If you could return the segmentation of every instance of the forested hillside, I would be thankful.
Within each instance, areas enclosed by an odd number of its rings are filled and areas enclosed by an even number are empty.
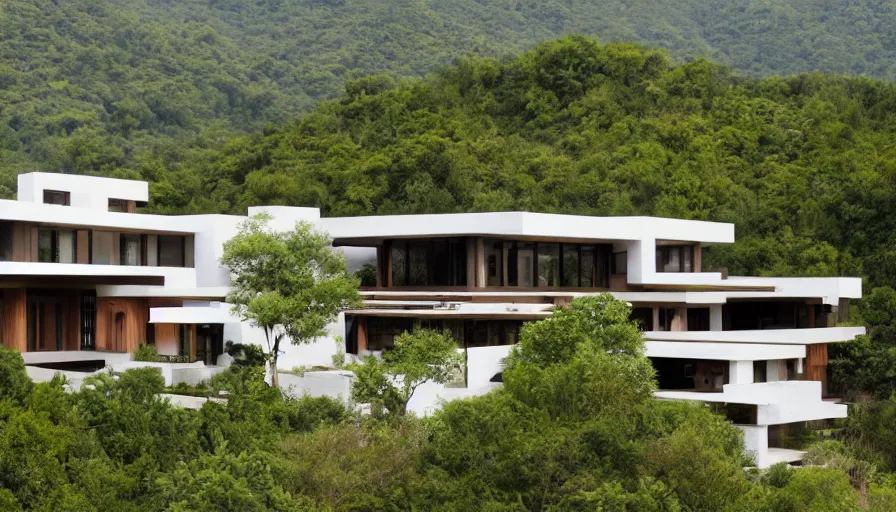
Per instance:
[[[705,60],[674,66],[663,52],[625,44],[602,45],[590,39],[574,37],[544,44],[514,60],[467,59],[426,80],[397,84],[387,77],[370,77],[349,82],[346,93],[286,127],[237,139],[191,167],[168,175],[154,187],[156,211],[243,211],[252,204],[316,205],[333,215],[500,210],[514,209],[599,215],[643,214],[735,222],[739,243],[733,248],[713,248],[710,265],[725,265],[734,273],[789,275],[868,275],[872,285],[888,284],[895,274],[896,150],[896,88],[889,82],[813,74],[788,78],[742,79]]]
[[[11,194],[16,173],[35,169],[140,176],[155,180],[162,170],[178,167],[222,144],[228,137],[283,122],[342,92],[346,80],[363,74],[384,73],[394,77],[421,77],[463,55],[508,56],[564,34],[580,33],[610,41],[629,41],[667,48],[677,63],[703,54],[746,75],[790,74],[818,70],[839,73],[862,73],[885,78],[896,78],[896,3],[879,1],[837,2],[822,0],[759,1],[685,0],[633,2],[618,0],[385,0],[374,2],[355,0],[89,0],[6,0],[0,4],[0,163],[0,197]]]
[[[824,440],[807,429],[794,428],[779,440],[786,447],[807,449],[806,467],[794,471],[782,462],[766,471],[744,470],[753,456],[744,456],[742,432],[708,406],[651,398],[657,383],[638,326],[630,321],[628,305],[605,296],[578,300],[552,317],[524,327],[519,347],[507,358],[502,387],[482,396],[452,401],[426,419],[375,406],[364,416],[327,397],[291,399],[265,384],[262,352],[258,349],[203,385],[192,387],[184,383],[167,390],[158,368],[133,369],[117,376],[103,372],[87,377],[80,392],[67,393],[62,378],[35,385],[28,377],[20,354],[0,346],[0,510],[7,512],[373,512],[412,511],[457,512],[623,511],[804,512],[892,512],[896,506],[896,457],[892,425],[896,401],[886,400],[857,406],[838,432],[838,440]],[[227,390],[226,402],[207,400],[199,411],[175,408],[158,393],[166,391],[205,397]],[[360,388],[387,400],[390,385]]]

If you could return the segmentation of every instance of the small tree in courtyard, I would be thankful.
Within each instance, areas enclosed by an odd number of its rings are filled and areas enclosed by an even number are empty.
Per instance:
[[[357,280],[348,274],[344,257],[331,249],[331,241],[328,235],[315,229],[309,222],[298,222],[292,231],[276,232],[267,227],[269,217],[262,215],[247,220],[241,225],[239,233],[225,244],[221,262],[231,270],[231,291],[227,299],[242,320],[251,322],[264,330],[271,384],[278,387],[277,364],[282,340],[287,336],[292,344],[308,344],[324,334],[326,326],[333,321],[341,310],[357,306],[360,302]]]
[[[385,409],[391,416],[400,416],[406,413],[408,403],[419,386],[430,381],[443,384],[451,380],[460,370],[463,364],[463,356],[458,351],[458,344],[448,332],[424,329],[418,329],[411,333],[406,332],[396,337],[393,348],[384,352],[381,361],[371,356],[366,358],[363,364],[356,364],[350,368],[357,374],[353,386],[353,399],[357,402],[370,403],[377,409]]]

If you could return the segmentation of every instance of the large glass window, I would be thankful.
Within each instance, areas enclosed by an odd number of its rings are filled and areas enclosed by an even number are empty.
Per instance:
[[[710,308],[687,308],[687,331],[710,331]]]
[[[627,274],[627,251],[613,253],[612,258],[612,273],[617,275],[622,274]]]
[[[658,313],[658,320],[659,324],[657,327],[657,331],[672,331],[672,325],[675,314],[675,309],[667,308],[659,308]]]
[[[402,241],[393,241],[391,249],[392,286],[407,286],[408,282],[407,277],[407,244]]]
[[[505,282],[504,277],[503,242],[499,240],[485,240],[484,244],[485,250],[485,258],[487,281],[487,286],[502,286]]]
[[[526,242],[505,242],[507,266],[507,286],[534,287],[534,280],[533,280],[535,260],[535,244]]]
[[[537,287],[590,287],[604,288],[608,287],[611,249],[610,245],[592,245],[507,241],[487,239],[484,244],[485,252],[484,256],[487,275],[486,286]]]
[[[656,250],[656,272],[693,272],[693,246],[658,246]]]
[[[93,231],[91,238],[91,263],[96,264],[112,264],[113,233],[105,231]]]
[[[391,242],[391,250],[392,286],[465,286],[467,273],[466,262],[466,244],[464,239],[450,239],[446,240],[413,240],[409,241],[397,240]]]
[[[0,261],[13,261],[13,232],[14,230],[12,222],[0,222]]]
[[[429,249],[428,244],[416,242],[408,242],[408,256],[410,265],[409,282],[410,286],[426,286],[429,282],[429,272],[428,265]]]
[[[73,263],[76,261],[76,239],[74,231],[64,230],[58,230],[40,229],[38,232],[38,262]]]
[[[141,235],[129,234],[120,234],[120,265],[139,266],[143,265],[143,238]]]
[[[539,243],[537,247],[538,251],[538,287],[558,287],[560,284],[560,248],[559,244],[553,243]]]
[[[575,287],[580,286],[580,265],[581,261],[580,256],[580,246],[571,244],[565,244],[562,246],[563,258],[563,273],[562,286],[567,287]]]
[[[159,266],[172,267],[185,267],[185,240],[183,236],[174,236],[160,235],[158,238],[158,262]]]
[[[96,315],[96,293],[93,291],[84,291],[81,297],[80,312],[80,350],[95,350]]]

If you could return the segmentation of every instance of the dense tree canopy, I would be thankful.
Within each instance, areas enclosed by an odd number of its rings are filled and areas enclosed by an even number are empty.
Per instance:
[[[213,152],[235,134],[263,129],[268,123],[282,123],[341,93],[346,82],[361,75],[383,73],[393,78],[419,78],[468,54],[505,57],[562,35],[583,34],[607,41],[626,41],[664,47],[678,63],[704,55],[747,75],[789,74],[818,71],[867,75],[891,79],[896,77],[896,49],[892,44],[896,10],[891,3],[865,0],[843,4],[825,0],[741,1],[656,0],[636,3],[620,0],[444,0],[367,2],[359,0],[190,0],[7,0],[0,4],[0,163],[0,197],[12,193],[15,173],[36,170],[142,177],[156,182],[166,170],[196,169],[191,160]],[[192,183],[199,177],[187,172],[178,177]],[[225,208],[218,203],[206,203],[204,209]]]
[[[896,507],[892,468],[894,435],[886,426],[894,411],[892,402],[862,409],[848,426],[844,442],[827,441],[809,449],[817,468],[794,470],[779,466],[764,472],[744,470],[743,440],[735,427],[702,404],[653,400],[654,375],[636,326],[628,320],[628,306],[607,296],[578,300],[559,314],[526,328],[504,375],[505,387],[473,399],[452,401],[431,417],[364,418],[329,398],[288,399],[264,383],[260,358],[241,356],[240,364],[215,377],[208,387],[230,391],[225,404],[209,401],[198,411],[175,408],[158,395],[165,385],[157,367],[128,371],[115,377],[105,372],[88,378],[81,392],[67,393],[61,379],[31,386],[19,354],[0,347],[0,369],[11,387],[0,389],[0,509],[7,510],[102,512],[387,511],[410,510],[456,511],[599,510],[640,511],[761,511],[830,510],[855,511],[863,503],[880,512]],[[554,358],[557,332],[569,331],[567,348]],[[442,346],[427,332],[428,345]],[[411,365],[420,358],[404,357]]]
[[[867,275],[873,284],[884,284],[896,274],[894,252],[896,137],[891,111],[896,105],[896,86],[865,78],[836,78],[818,74],[757,79],[739,77],[705,60],[674,66],[664,52],[626,44],[602,44],[587,38],[573,37],[543,44],[513,60],[464,59],[424,81],[396,82],[382,75],[350,81],[340,100],[328,102],[289,126],[234,140],[191,170],[170,174],[154,187],[156,211],[193,211],[210,204],[224,211],[243,211],[247,205],[272,203],[321,207],[330,215],[506,210],[510,209],[598,215],[646,214],[737,223],[738,245],[711,248],[706,265],[727,266],[732,273],[788,275]]]

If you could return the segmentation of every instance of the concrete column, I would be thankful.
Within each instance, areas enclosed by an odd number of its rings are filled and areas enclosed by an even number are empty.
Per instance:
[[[768,451],[768,426],[764,425],[734,425],[744,433],[745,451],[753,456],[755,465],[760,468],[765,468],[769,466]]]
[[[710,331],[723,331],[723,308],[721,304],[715,304],[709,306],[710,312]]]
[[[482,237],[477,237],[475,240],[475,258],[476,280],[476,288],[485,288],[487,285],[487,269],[484,252],[484,241]]]
[[[638,284],[649,282],[654,276],[656,272],[656,239],[647,239],[628,242],[627,255],[628,279],[628,284]]]
[[[687,316],[687,308],[676,308],[675,311],[672,323],[671,331],[679,331],[683,332],[688,331]]]
[[[194,251],[194,238],[191,234],[184,237],[184,266],[187,268],[194,268],[194,260],[195,256]]]
[[[729,368],[729,384],[749,384],[754,382],[753,363],[752,361],[731,361]]]

